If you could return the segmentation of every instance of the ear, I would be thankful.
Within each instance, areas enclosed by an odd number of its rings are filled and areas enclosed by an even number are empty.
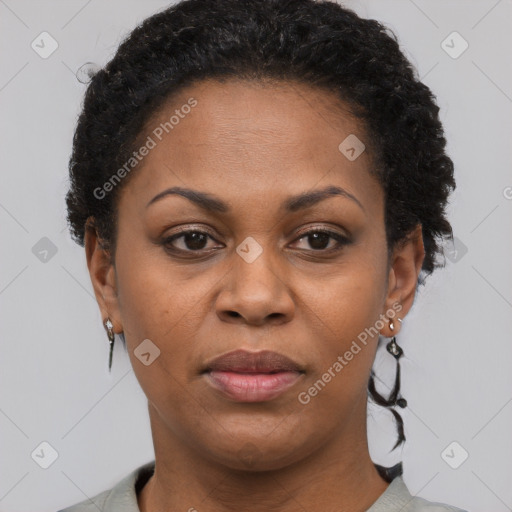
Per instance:
[[[91,280],[97,301],[102,315],[103,324],[109,317],[113,325],[113,329],[115,333],[120,333],[123,331],[117,295],[116,273],[114,263],[111,258],[110,252],[105,248],[94,224],[94,219],[89,217],[86,223],[85,234],[84,238],[87,264]]]
[[[381,331],[382,336],[390,337],[398,333],[401,321],[397,321],[398,318],[402,319],[406,316],[413,304],[419,276],[425,255],[421,225],[417,225],[415,229],[408,235],[406,239],[395,248],[391,257],[391,265],[389,270],[387,296],[386,294],[385,307],[387,312],[394,311],[396,316],[387,315],[393,323],[394,329],[390,329],[388,322]]]

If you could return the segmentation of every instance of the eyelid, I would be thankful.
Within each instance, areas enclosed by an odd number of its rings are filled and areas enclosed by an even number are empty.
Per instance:
[[[184,226],[179,226],[175,228],[171,234],[164,236],[164,238],[169,238],[173,236],[178,235],[181,233],[198,232],[204,233],[217,241],[212,231],[208,228],[203,225],[199,226],[189,225]]]
[[[351,243],[352,239],[350,235],[343,234],[333,228],[323,225],[311,226],[311,225],[297,232],[295,237],[290,243],[296,243],[314,233],[323,233],[336,242],[335,246],[328,249],[300,249],[306,253],[317,253],[319,257],[322,255],[326,255],[340,251],[343,247]],[[202,227],[186,226],[180,226],[171,234],[163,238],[161,245],[166,247],[170,246],[169,250],[175,253],[187,253],[191,255],[195,254],[199,257],[205,254],[212,253],[220,248],[216,248],[193,250],[182,249],[174,247],[172,243],[189,233],[200,233],[206,236],[216,243],[224,246],[224,244],[216,239],[208,229]]]
[[[326,256],[330,254],[339,252],[341,250],[346,246],[352,243],[351,237],[334,230],[323,227],[311,227],[297,236],[291,243],[296,243],[308,237],[312,233],[322,233],[327,235],[331,239],[335,241],[335,246],[330,248],[314,250],[316,249],[301,249],[306,253],[316,253],[319,257],[323,255]]]
[[[339,228],[332,227],[328,224],[321,224],[317,225],[310,225],[296,233],[298,237],[300,237],[312,232],[318,231],[328,233],[332,233],[343,237],[349,239],[350,235],[345,231],[344,233],[339,231]]]
[[[199,233],[205,235],[215,242],[215,243],[225,245],[218,241],[216,236],[209,230],[202,227],[196,227],[192,226],[190,227],[179,227],[174,231],[170,234],[164,235],[162,239],[164,244],[178,239],[190,233]]]
[[[302,229],[295,233],[295,237],[293,241],[297,240],[299,238],[303,237],[313,231],[320,231],[329,234],[334,234],[350,240],[350,236],[347,232],[343,233],[338,231],[333,226],[332,228],[327,224],[320,224],[318,225],[310,225]],[[189,225],[186,226],[178,226],[172,234],[163,237],[167,239],[182,233],[196,232],[205,233],[218,243],[216,236],[212,231],[203,225],[199,226]]]
[[[157,244],[174,257],[179,258],[195,258],[198,262],[202,258],[210,256],[214,252],[225,247],[221,242],[218,242],[216,238],[208,231],[204,229],[181,227],[176,229],[176,231],[169,235],[165,235]],[[178,240],[185,237],[189,233],[200,233],[204,235],[216,244],[221,244],[223,247],[214,247],[195,250],[182,249],[173,245]]]

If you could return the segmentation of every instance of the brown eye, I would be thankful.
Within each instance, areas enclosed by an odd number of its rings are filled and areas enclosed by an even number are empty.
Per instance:
[[[310,245],[313,249],[317,249],[319,250],[326,249],[329,244],[329,242],[332,237],[326,233],[320,232],[315,232],[308,235],[307,236],[308,241]]]
[[[312,251],[327,251],[340,249],[343,245],[347,245],[350,242],[348,238],[336,232],[317,228],[304,233],[296,240],[298,242],[306,240]],[[334,240],[336,242],[333,246],[329,247],[330,240]]]
[[[172,250],[189,252],[200,251],[206,249],[206,245],[209,238],[213,240],[213,239],[208,233],[197,230],[189,230],[187,231],[182,231],[163,240],[163,244],[169,249]]]

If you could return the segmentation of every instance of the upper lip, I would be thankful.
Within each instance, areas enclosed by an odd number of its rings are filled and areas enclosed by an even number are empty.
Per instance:
[[[269,373],[283,371],[292,371],[303,372],[302,368],[294,361],[284,355],[271,351],[266,350],[257,352],[252,352],[241,349],[226,353],[211,360],[205,367],[204,372],[213,371],[229,371],[243,373]]]

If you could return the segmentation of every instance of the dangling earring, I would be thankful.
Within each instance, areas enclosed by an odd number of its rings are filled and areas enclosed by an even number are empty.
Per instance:
[[[394,388],[388,400],[394,405],[398,405],[402,408],[405,408],[407,406],[407,402],[403,397],[398,398],[398,394],[400,389],[400,365],[399,358],[403,355],[403,351],[401,347],[397,344],[395,335],[391,340],[386,346],[388,352],[392,354],[395,358],[397,362],[397,366],[395,382]],[[394,325],[392,321],[390,323],[390,329],[394,331]]]
[[[399,397],[400,385],[401,381],[400,376],[400,358],[403,354],[402,348],[397,344],[395,335],[387,345],[386,344],[387,351],[395,357],[397,364],[396,370],[395,383],[388,399],[386,399],[378,393],[375,387],[374,377],[374,373],[372,368],[368,387],[373,399],[380,405],[389,408],[397,405],[402,408],[407,407],[407,402],[403,397]],[[405,438],[403,426],[403,421],[400,415],[395,410],[390,409],[396,420],[398,433],[398,440],[392,450],[393,450],[400,444],[405,441]],[[394,329],[394,324],[391,319],[389,326],[392,332]],[[402,322],[400,318],[397,319]]]
[[[113,350],[115,338],[115,335],[113,329],[113,325],[109,318],[105,321],[105,326],[107,330],[107,333],[109,341],[110,348],[109,361],[109,373],[111,370],[113,354]]]

